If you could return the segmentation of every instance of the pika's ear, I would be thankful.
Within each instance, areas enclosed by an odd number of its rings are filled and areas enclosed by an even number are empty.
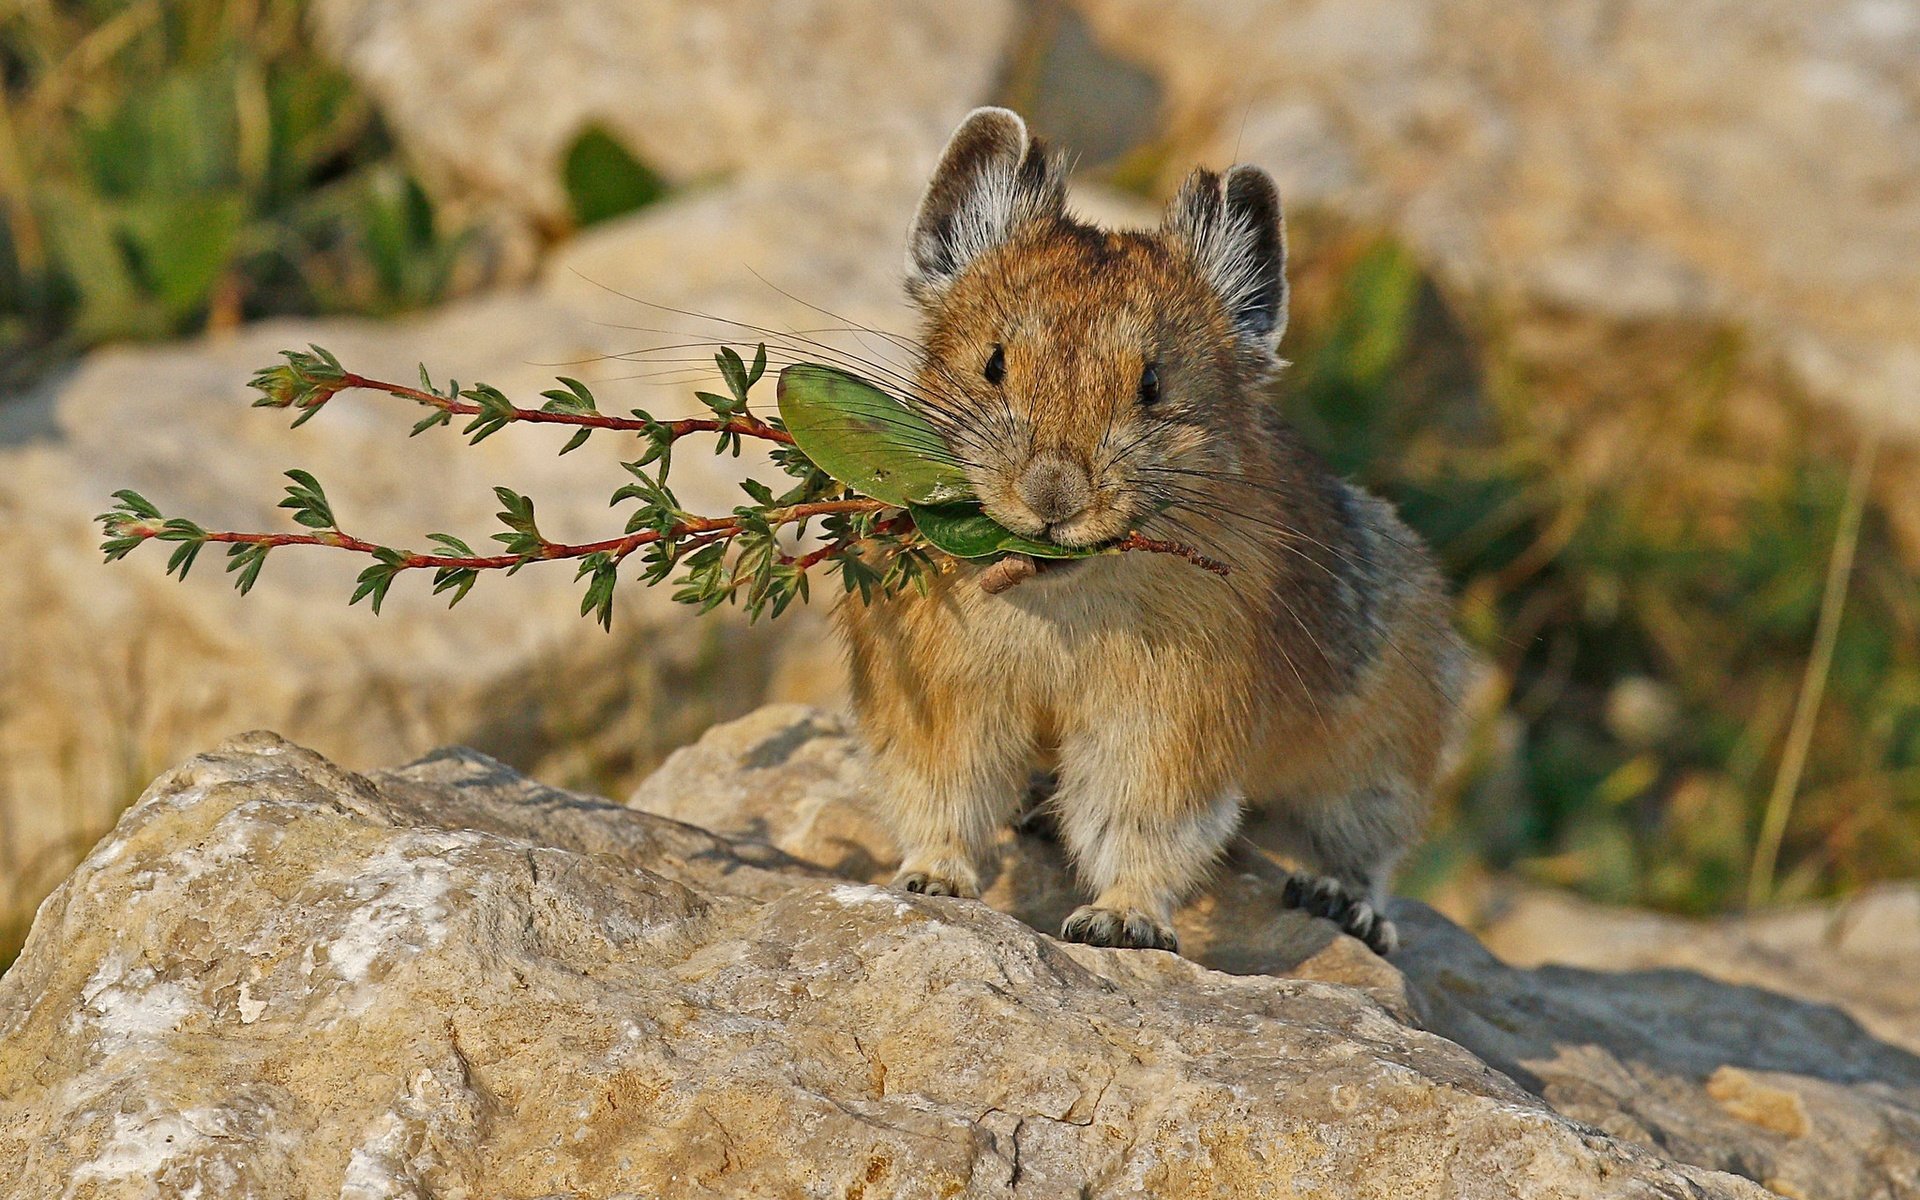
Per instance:
[[[1170,205],[1162,226],[1165,232],[1185,245],[1199,270],[1220,296],[1243,336],[1271,352],[1287,325],[1288,295],[1284,217],[1277,189],[1270,175],[1255,166],[1233,166],[1224,177],[1206,169],[1192,172]]]
[[[1064,205],[1064,176],[1017,114],[1005,108],[977,108],[965,118],[950,139],[915,214],[909,236],[906,266],[908,291],[917,301],[934,297],[984,252],[1008,240],[1024,222],[1062,213]]]

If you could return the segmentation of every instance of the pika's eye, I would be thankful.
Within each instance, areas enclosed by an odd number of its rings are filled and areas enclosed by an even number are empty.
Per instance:
[[[1157,364],[1148,362],[1143,369],[1138,388],[1139,403],[1143,406],[1151,406],[1159,401],[1161,392]]]
[[[995,344],[984,368],[984,377],[990,384],[997,385],[1001,384],[1005,377],[1005,357],[1003,345]]]

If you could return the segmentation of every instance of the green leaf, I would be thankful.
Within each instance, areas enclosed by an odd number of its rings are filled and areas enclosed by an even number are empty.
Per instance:
[[[604,630],[610,630],[614,592],[617,584],[617,566],[611,554],[603,552],[591,555],[582,561],[576,573],[576,580],[591,575],[591,580],[583,598],[580,611],[582,616],[593,614]]]
[[[714,358],[735,400],[743,406],[746,402],[750,382],[746,365],[739,354],[731,347],[723,346]]]
[[[268,543],[236,543],[229,547],[226,569],[229,573],[238,572],[234,581],[236,589],[243,595],[247,594],[255,584],[269,552],[273,548]]]
[[[202,542],[207,539],[207,532],[197,524],[185,518],[173,518],[165,521],[155,536],[161,540],[181,542],[185,541]]]
[[[478,406],[480,410],[461,432],[469,436],[470,444],[477,444],[516,419],[517,414],[510,400],[495,387],[482,383],[458,393]]]
[[[471,568],[445,567],[436,571],[431,592],[435,595],[452,588],[455,594],[450,598],[448,607],[451,608],[458,604],[470,591],[478,577],[478,572]]]
[[[577,415],[598,414],[597,404],[589,389],[578,380],[568,377],[557,377],[563,388],[544,391],[542,395],[548,398],[548,403],[542,406],[542,411]]]
[[[393,581],[402,570],[406,569],[404,553],[389,547],[380,547],[373,552],[378,561],[363,570],[358,577],[356,589],[349,600],[350,607],[364,598],[370,598],[372,611],[378,616],[385,597]]]
[[[138,493],[130,489],[122,489],[113,493],[113,498],[119,502],[117,508],[124,510],[125,515],[141,519],[159,519],[163,515],[153,504]]]
[[[937,506],[908,505],[917,528],[931,545],[955,557],[971,559],[1006,553],[1017,553],[1049,559],[1078,559],[1105,552],[1103,546],[1071,547],[1025,537],[1001,526],[985,513],[977,502]]]
[[[948,504],[972,498],[972,487],[933,425],[886,393],[851,374],[816,364],[795,364],[780,372],[777,403],[784,423],[801,450],[822,470],[857,492],[890,504]]]
[[[414,424],[410,432],[409,437],[415,436],[437,426],[450,424],[453,413],[440,408]]]
[[[509,553],[529,557],[537,555],[546,543],[536,527],[533,500],[504,487],[494,487],[495,494],[503,509],[496,516],[510,532],[493,535],[494,540],[501,542]]]
[[[284,473],[293,482],[287,488],[288,495],[277,506],[292,511],[295,522],[305,527],[320,530],[337,528],[327,499],[317,479],[307,471],[295,469]]]
[[[187,540],[178,545],[171,555],[166,567],[166,574],[177,574],[179,579],[185,580],[199,552],[206,543],[202,540]]]

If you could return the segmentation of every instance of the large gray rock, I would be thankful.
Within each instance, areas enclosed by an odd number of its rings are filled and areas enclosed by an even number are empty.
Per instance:
[[[1723,980],[1787,993],[1844,1008],[1876,1037],[1920,1054],[1920,884],[1883,884],[1836,904],[1804,905],[1773,912],[1698,920],[1597,904],[1563,893],[1530,888],[1514,889],[1493,899],[1480,932],[1491,951],[1524,967],[1548,964],[1592,970],[1645,972],[1673,968],[1707,972]]]
[[[1333,982],[1221,973],[1169,954],[1066,946],[981,903],[901,895],[835,875],[757,844],[533,783],[473,751],[443,751],[402,769],[358,777],[271,735],[253,734],[165,774],[48,901],[0,995],[0,1191],[10,1197],[950,1196],[1761,1197],[1748,1181],[1674,1160],[1567,1118],[1451,1041],[1407,1025],[1358,989]],[[824,762],[820,719],[791,716],[716,733],[750,760],[732,791],[780,779],[783,763]],[[1418,919],[1415,942],[1452,937],[1442,922]]]
[[[1741,1174],[1783,1195],[1836,1200],[1868,1196],[1920,1197],[1920,1061],[1912,1041],[1889,1026],[1887,1007],[1854,999],[1900,990],[1909,1016],[1920,957],[1912,904],[1878,904],[1861,955],[1814,957],[1808,937],[1773,936],[1778,955],[1810,966],[1798,973],[1779,964],[1757,978],[1752,955],[1719,957],[1712,939],[1672,970],[1687,922],[1621,913],[1610,923],[1544,907],[1533,927],[1552,926],[1562,945],[1613,946],[1599,954],[1625,970],[1508,967],[1455,926],[1418,904],[1396,906],[1407,946],[1387,963],[1323,922],[1280,909],[1278,871],[1244,843],[1235,847],[1213,885],[1175,916],[1185,953],[1216,970],[1318,978],[1355,986],[1389,1011],[1466,1047],[1563,1113],[1680,1162]],[[844,722],[799,706],[773,706],[721,727],[672,756],[634,793],[632,805],[763,844],[860,881],[883,882],[894,867],[891,844],[868,803],[862,758]],[[1050,931],[1079,899],[1055,846],[1008,831],[986,901]],[[1777,924],[1807,930],[1820,924],[1803,914]],[[1637,946],[1651,963],[1627,959]]]
[[[1253,162],[1275,169],[1287,199],[1394,226],[1464,294],[1520,307],[1561,306],[1616,316],[1748,323],[1760,350],[1781,355],[1817,393],[1920,431],[1920,424],[1920,149],[1920,9],[1901,0],[1573,0],[1543,5],[1455,0],[1068,0],[1111,51],[1148,66],[1166,87],[1169,165],[1182,172],[1194,154]]]
[[[560,164],[569,145],[589,125],[605,127],[656,169],[678,182],[742,174],[781,178],[833,170],[861,190],[895,179],[903,161],[922,166],[963,112],[987,99],[1015,24],[1013,0],[979,0],[961,5],[925,0],[731,0],[718,3],[632,3],[621,0],[454,0],[426,5],[400,0],[318,0],[312,12],[322,42],[377,102],[412,157],[447,197],[505,216],[553,227],[566,219]]]

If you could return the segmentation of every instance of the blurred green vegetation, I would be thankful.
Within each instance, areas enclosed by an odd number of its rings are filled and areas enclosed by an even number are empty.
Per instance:
[[[1627,329],[1463,330],[1404,248],[1387,241],[1355,242],[1326,258],[1296,293],[1311,298],[1287,344],[1297,361],[1283,385],[1284,408],[1339,471],[1383,492],[1437,549],[1460,594],[1462,628],[1490,663],[1468,758],[1404,884],[1434,895],[1488,870],[1513,870],[1603,899],[1700,913],[1739,906],[1814,637],[1856,440],[1830,413],[1818,418],[1781,380],[1753,378],[1738,338],[1724,330]],[[1873,880],[1920,875],[1920,590],[1883,511],[1869,503],[1820,713],[1770,895],[1782,901],[1836,893]]]
[[[575,227],[584,227],[628,213],[664,197],[668,184],[604,128],[593,124],[579,134],[564,157],[561,178],[569,199],[570,214]]]
[[[0,141],[0,383],[17,380],[81,348],[108,340],[168,336],[203,326],[286,312],[385,313],[430,302],[447,288],[462,239],[444,230],[419,183],[405,170],[369,104],[310,47],[301,4],[287,0],[20,0],[0,16],[0,67],[5,79]]]

